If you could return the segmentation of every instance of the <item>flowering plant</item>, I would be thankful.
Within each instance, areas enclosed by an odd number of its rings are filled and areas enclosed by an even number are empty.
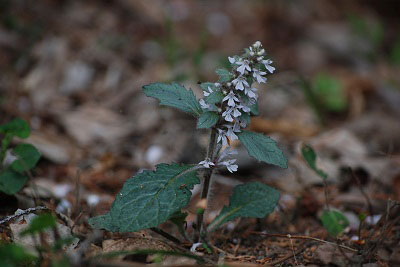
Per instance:
[[[265,51],[258,40],[240,56],[228,57],[232,70],[221,69],[215,70],[220,79],[215,83],[206,82],[200,84],[204,97],[198,101],[193,92],[176,83],[169,84],[161,83],[155,83],[144,86],[144,93],[159,100],[161,105],[173,107],[197,117],[197,129],[211,129],[207,154],[204,160],[195,165],[169,164],[158,164],[155,171],[143,171],[127,181],[113,203],[111,210],[107,213],[90,219],[89,223],[95,228],[101,228],[115,232],[130,232],[148,228],[176,240],[156,227],[160,224],[168,220],[176,224],[185,238],[191,240],[184,232],[183,227],[187,214],[181,211],[189,202],[194,185],[201,183],[197,173],[201,173],[201,181],[202,185],[201,198],[206,204],[212,176],[215,169],[225,168],[230,172],[235,172],[238,168],[236,161],[232,156],[236,154],[231,145],[233,140],[239,140],[246,148],[250,156],[260,161],[286,168],[287,161],[282,152],[277,146],[275,141],[262,134],[244,130],[250,124],[250,116],[258,115],[257,89],[251,86],[255,82],[264,84],[267,80],[266,75],[274,72],[275,68],[271,66],[273,62],[265,57]],[[206,208],[199,210],[197,216],[195,241],[204,241],[208,233],[224,223],[239,217],[264,217],[273,211],[279,199],[278,191],[264,184],[254,182],[235,187],[228,206],[224,207],[216,218],[205,228],[203,224],[203,215]]]

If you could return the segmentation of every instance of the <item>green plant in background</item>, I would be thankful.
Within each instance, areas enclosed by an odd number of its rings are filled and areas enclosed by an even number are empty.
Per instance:
[[[28,138],[30,134],[30,128],[27,122],[24,120],[18,118],[0,126],[0,135],[2,135],[0,155],[0,191],[1,191],[7,194],[14,194],[21,190],[27,181],[28,179],[27,172],[28,172],[35,167],[41,156],[39,152],[33,145],[27,144],[19,144],[9,150],[10,145],[13,137],[18,137],[24,139]],[[9,151],[13,160],[10,162],[5,162],[7,151]]]
[[[390,62],[395,65],[399,66],[400,64],[400,38],[398,38],[391,49],[390,56]]]
[[[44,262],[44,255],[47,254],[46,258],[50,259],[51,266],[59,267],[64,266],[71,266],[70,262],[64,253],[63,248],[73,242],[73,237],[62,238],[58,232],[56,219],[51,213],[44,213],[33,218],[29,225],[24,230],[19,233],[20,237],[30,236],[35,242],[34,250],[36,251],[36,255],[31,254],[26,248],[14,243],[0,243],[0,252],[1,266],[38,266]],[[50,242],[49,235],[51,231],[54,236],[54,242]]]
[[[342,82],[334,76],[324,73],[317,73],[311,80],[301,79],[301,86],[304,92],[306,99],[308,103],[312,108],[315,114],[318,118],[321,123],[324,123],[327,115],[331,113],[342,113],[346,111],[348,106],[348,101],[344,89]]]
[[[312,147],[308,145],[303,144],[301,149],[302,155],[308,165],[317,175],[321,177],[324,183],[325,190],[326,204],[326,210],[324,210],[320,218],[324,227],[328,232],[331,236],[336,237],[343,232],[345,228],[350,224],[348,220],[341,212],[334,210],[329,209],[329,205],[326,179],[327,181],[328,176],[325,172],[316,166],[317,155]]]
[[[381,47],[384,39],[384,27],[380,20],[372,20],[367,17],[356,14],[350,14],[347,18],[351,31],[359,38],[359,42],[353,44],[354,51],[369,60],[373,62],[377,60],[382,51]],[[362,48],[360,50],[360,44]]]
[[[7,267],[22,266],[35,266],[35,263],[37,263],[37,257],[29,253],[22,247],[16,244],[10,243],[9,244],[3,243],[0,242],[0,252],[1,266]]]
[[[370,21],[366,18],[362,16],[355,14],[350,14],[348,17],[348,21],[351,28],[354,33],[366,40],[373,46],[374,50],[378,48],[381,44],[383,40],[384,36],[384,29],[383,24],[379,21]]]
[[[311,82],[311,89],[313,93],[324,108],[329,112],[342,112],[346,110],[347,106],[347,99],[344,91],[344,87],[340,80],[333,76],[328,74],[323,73],[319,73],[314,76]]]
[[[220,79],[217,83],[206,82],[199,85],[203,90],[204,98],[197,100],[193,92],[176,83],[169,84],[161,83],[155,83],[144,86],[144,93],[159,100],[161,105],[172,107],[187,113],[197,118],[197,129],[210,129],[210,136],[207,154],[204,160],[197,164],[158,164],[155,171],[146,170],[127,180],[122,189],[117,195],[110,211],[103,215],[91,218],[89,222],[93,228],[100,228],[115,232],[131,232],[149,228],[168,237],[176,242],[175,238],[155,227],[168,220],[180,226],[181,233],[187,215],[181,211],[188,203],[191,198],[191,191],[196,184],[202,183],[201,201],[206,203],[213,173],[217,169],[225,168],[230,172],[237,171],[238,167],[233,156],[235,152],[230,145],[233,140],[240,140],[251,156],[258,160],[287,169],[287,161],[274,140],[262,134],[244,130],[250,123],[250,116],[258,114],[257,107],[258,94],[256,88],[252,87],[253,82],[265,83],[267,72],[272,73],[276,69],[271,66],[272,61],[265,58],[265,52],[260,42],[256,42],[240,56],[228,57],[232,70],[220,69],[216,71]],[[279,191],[261,183],[256,182],[242,185],[235,187],[228,206],[224,207],[214,221],[207,227],[203,226],[203,215],[207,205],[198,211],[196,226],[195,242],[205,241],[208,233],[213,231],[222,224],[239,217],[247,217],[260,218],[264,217],[273,211],[279,199]],[[201,181],[197,176],[201,172]]]

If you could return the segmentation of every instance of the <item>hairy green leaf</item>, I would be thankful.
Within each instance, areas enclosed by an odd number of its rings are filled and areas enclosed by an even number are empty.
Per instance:
[[[218,122],[219,118],[219,117],[218,113],[209,111],[207,112],[202,113],[198,119],[197,127],[198,129],[205,128],[209,128],[213,126]]]
[[[197,117],[202,113],[202,109],[191,89],[187,90],[182,86],[176,83],[169,84],[163,83],[153,83],[148,85],[143,86],[144,92],[147,96],[155,98],[159,100],[161,105],[169,106],[181,110],[185,112],[193,115]]]
[[[167,220],[189,202],[191,195],[191,190],[195,184],[199,184],[199,180],[196,175],[197,168],[193,165],[165,164],[158,164],[155,171],[145,171],[126,181],[122,189],[116,198],[108,214],[89,219],[89,223],[95,228],[103,228],[110,231],[117,232],[132,232],[148,228],[155,227]]]
[[[219,82],[226,82],[230,81],[233,77],[233,76],[228,70],[224,69],[218,69],[215,71],[219,77]]]
[[[250,105],[250,111],[253,116],[257,116],[259,115],[259,111],[258,102],[254,103],[256,104]]]
[[[225,206],[209,226],[207,231],[212,231],[222,224],[234,219],[238,217],[242,217],[263,218],[274,210],[279,200],[279,192],[275,189],[259,182],[253,182],[236,186],[230,199],[229,206]]]
[[[214,92],[209,95],[210,96],[205,97],[205,101],[209,104],[214,104],[222,102],[222,101],[225,96],[221,91],[214,91]]]
[[[12,195],[16,193],[21,190],[27,181],[28,177],[24,175],[14,171],[10,169],[7,169],[0,172],[0,191],[1,191],[7,194]]]
[[[31,169],[35,167],[40,158],[41,154],[40,153],[33,145],[29,144],[19,144],[13,149],[13,153],[19,158],[11,164],[11,167],[14,171],[22,173],[23,172]]]
[[[22,138],[26,139],[25,138],[29,137],[30,133],[30,129],[29,125],[25,120],[18,118],[16,118],[5,124],[1,125],[0,126],[0,133],[13,135]]]
[[[209,92],[209,88],[208,90],[209,87],[213,92],[209,95],[205,97],[205,101],[209,104],[213,104],[220,103],[223,99],[226,96],[221,92],[220,88],[217,88],[214,83],[208,82],[204,82],[206,83],[201,83],[200,86],[203,90]]]
[[[316,166],[316,161],[317,157],[315,152],[311,146],[303,144],[301,150],[303,157],[306,161],[310,168],[314,170],[322,179],[327,179],[328,177],[328,175],[323,171]]]
[[[201,83],[200,86],[203,90],[203,91],[207,91],[208,93],[208,87],[210,87],[213,91],[217,89],[215,86],[215,84],[211,82],[203,82],[205,83]]]
[[[249,131],[243,131],[237,134],[241,142],[246,148],[250,156],[251,156],[258,160],[271,164],[276,165],[282,168],[287,168],[287,160],[280,149],[279,149],[274,140],[262,134]]]
[[[338,236],[349,224],[348,220],[342,213],[337,211],[332,210],[330,211],[324,211],[321,217],[321,220],[324,227],[328,232],[328,233],[334,237]]]

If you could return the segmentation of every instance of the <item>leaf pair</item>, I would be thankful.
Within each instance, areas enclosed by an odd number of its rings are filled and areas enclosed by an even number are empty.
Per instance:
[[[195,184],[199,183],[196,173],[197,169],[191,165],[165,164],[158,164],[155,171],[145,171],[128,180],[124,185],[113,204],[111,210],[106,214],[88,219],[90,224],[94,228],[100,228],[115,232],[132,232],[144,229],[155,227],[164,222],[170,220],[176,224],[183,224],[187,214],[181,213],[181,209],[187,205],[191,196],[191,190]],[[234,191],[231,197],[229,206],[225,206],[217,217],[208,227],[208,231],[212,231],[222,224],[239,217],[249,217],[262,218],[273,211],[279,199],[279,192],[269,186],[256,182],[237,186]]]
[[[198,117],[197,128],[209,128],[216,125],[220,118],[219,113],[211,111],[203,112],[191,90],[187,90],[182,86],[175,83],[171,84],[158,83],[154,83],[143,87],[145,94],[160,100],[160,104],[176,108]],[[276,165],[283,168],[287,168],[287,161],[281,150],[277,146],[275,141],[268,137],[260,133],[256,133],[248,131],[243,131],[238,134],[239,139],[246,148],[250,156],[251,156],[260,161],[270,164]],[[215,89],[214,84],[210,83],[204,83],[203,87],[211,87]],[[221,71],[221,79],[230,73],[226,71]]]
[[[41,156],[38,150],[32,144],[18,144],[12,151],[12,153],[17,159],[12,162],[10,166],[0,171],[0,191],[9,194],[14,194],[21,190],[29,178],[24,173],[35,167]],[[0,166],[5,156],[5,154],[11,141],[12,137],[16,136],[22,138],[27,138],[30,133],[30,129],[28,123],[21,119],[15,119],[7,123],[0,126],[0,131],[4,136],[2,143]]]

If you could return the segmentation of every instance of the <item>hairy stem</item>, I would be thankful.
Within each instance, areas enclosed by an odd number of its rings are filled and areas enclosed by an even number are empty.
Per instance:
[[[201,195],[201,197],[200,201],[207,200],[207,198],[210,186],[211,178],[213,172],[213,168],[209,168],[204,171],[203,176]],[[214,151],[216,146],[217,136],[217,129],[213,128],[210,135],[209,144],[207,154],[207,158],[208,158],[213,161]],[[203,229],[203,217],[205,210],[203,210],[197,214],[197,235],[195,239],[198,243],[201,240],[202,236],[201,236]]]

